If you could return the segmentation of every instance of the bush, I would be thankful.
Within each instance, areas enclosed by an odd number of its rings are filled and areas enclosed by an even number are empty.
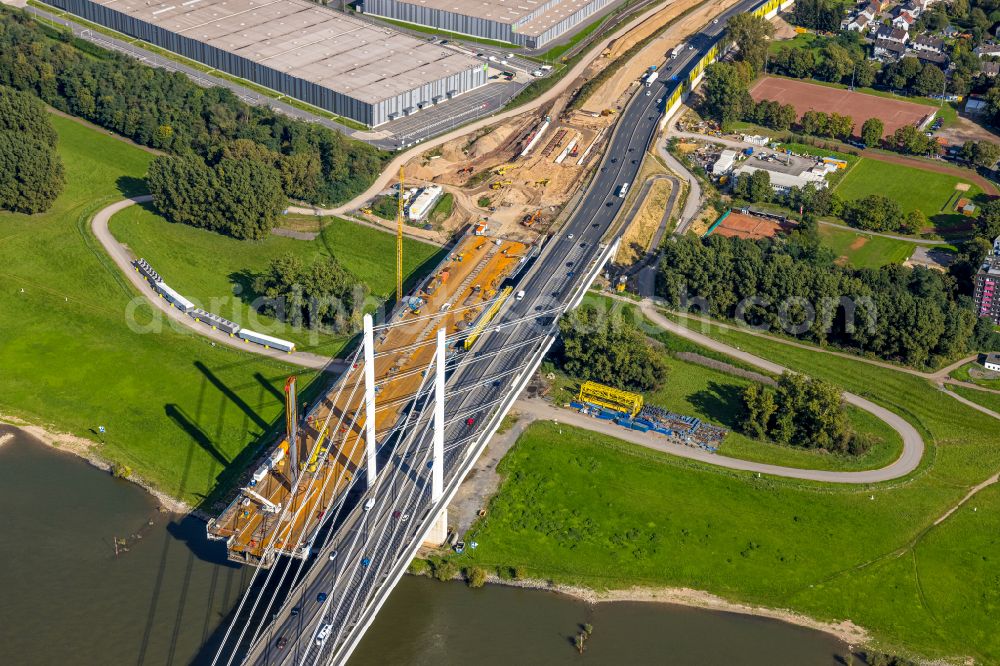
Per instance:
[[[111,465],[111,473],[114,478],[123,479],[130,479],[133,473],[131,468],[125,464],[116,462]]]
[[[408,573],[412,575],[421,576],[429,575],[432,569],[431,564],[428,560],[419,558],[414,558],[408,566]]]
[[[484,586],[486,582],[486,571],[480,567],[472,567],[467,570],[466,575],[468,586],[471,588],[480,588]]]
[[[436,579],[440,581],[448,581],[454,579],[459,572],[458,566],[450,560],[440,560],[434,564],[434,569],[433,574]]]

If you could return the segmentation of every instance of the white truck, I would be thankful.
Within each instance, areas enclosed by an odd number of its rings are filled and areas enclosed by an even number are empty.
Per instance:
[[[677,57],[685,48],[685,43],[682,43],[676,46],[671,52],[670,56],[672,59]]]
[[[653,71],[648,74],[646,78],[645,85],[646,87],[650,87],[658,78],[658,71]]]

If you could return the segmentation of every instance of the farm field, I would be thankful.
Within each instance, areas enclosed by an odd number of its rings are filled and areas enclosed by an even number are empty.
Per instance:
[[[373,295],[380,300],[390,296],[395,289],[395,236],[384,231],[334,218],[324,220],[316,240],[307,241],[273,235],[261,242],[248,242],[186,225],[169,223],[149,204],[127,208],[112,218],[109,227],[117,239],[129,247],[134,254],[145,258],[171,286],[212,312],[253,329],[294,341],[301,349],[336,357],[350,337],[310,331],[257,313],[252,306],[255,295],[252,288],[254,275],[265,270],[273,259],[289,254],[297,256],[307,264],[325,256],[333,256],[370,288]],[[439,248],[404,237],[404,272],[411,279],[415,279],[423,265],[434,260]]]
[[[708,334],[854,391],[903,415],[921,431],[928,446],[923,463],[910,479],[861,488],[814,484],[726,471],[662,455],[604,436],[544,423],[531,426],[497,469],[506,477],[487,514],[465,538],[477,540],[479,547],[459,557],[461,565],[522,568],[525,576],[604,589],[620,589],[638,585],[700,588],[736,600],[798,611],[829,622],[849,619],[869,630],[883,650],[961,661],[966,655],[987,664],[1000,660],[1000,631],[992,608],[1000,602],[991,555],[1000,544],[1000,491],[989,487],[938,525],[933,524],[976,485],[1000,469],[1000,437],[995,420],[962,405],[919,377],[713,327]]]
[[[833,251],[840,261],[858,268],[878,268],[885,265],[902,263],[910,257],[916,245],[905,241],[895,240],[852,231],[825,225],[819,225],[818,232],[823,243]]]
[[[121,197],[138,193],[152,154],[69,119],[51,116],[60,138],[58,148],[66,169],[67,187],[49,212],[32,216],[0,213],[0,281],[8,287],[0,291],[0,369],[0,413],[95,440],[98,424],[108,430],[94,452],[110,461],[125,464],[158,489],[193,504],[213,503],[215,496],[248,461],[254,447],[283,423],[281,389],[287,375],[298,373],[305,398],[317,392],[315,375],[273,360],[211,344],[189,332],[166,327],[158,332],[138,333],[129,328],[129,311],[140,324],[148,323],[153,309],[133,290],[90,233],[89,220],[96,211]]]
[[[935,231],[946,233],[965,229],[973,222],[970,218],[954,211],[954,205],[960,197],[970,198],[978,202],[983,192],[978,185],[964,181],[955,176],[923,170],[908,166],[863,158],[834,189],[845,201],[875,194],[880,194],[898,201],[905,213],[919,208],[933,225]],[[956,190],[956,186],[968,186],[967,191]]]

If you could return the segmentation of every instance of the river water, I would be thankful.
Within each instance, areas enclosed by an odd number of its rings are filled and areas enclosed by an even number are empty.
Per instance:
[[[15,439],[0,448],[0,639],[0,664],[37,665],[65,664],[88,665],[209,663],[211,651],[202,649],[234,607],[252,572],[226,564],[220,546],[205,541],[203,522],[159,511],[154,499],[133,484],[115,479],[72,456],[54,451],[11,428],[0,426],[0,436],[14,432]],[[770,620],[652,603],[616,603],[593,606],[549,592],[498,587],[471,590],[460,584],[404,577],[359,647],[350,666],[494,664],[553,664],[585,662],[593,664],[834,665],[847,648],[829,635]],[[570,640],[583,622],[593,624],[594,634],[581,658]]]

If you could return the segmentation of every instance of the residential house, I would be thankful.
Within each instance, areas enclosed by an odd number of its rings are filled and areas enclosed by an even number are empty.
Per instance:
[[[1000,372],[1000,353],[993,352],[986,355],[984,362],[984,368],[989,371],[996,372]]]
[[[884,40],[901,44],[905,44],[909,37],[908,32],[904,30],[885,25],[880,27],[876,34],[876,40]]]
[[[843,26],[846,30],[854,32],[863,32],[868,28],[870,21],[862,14],[859,15],[845,22]]]
[[[879,38],[875,41],[874,48],[874,57],[882,61],[899,59],[905,54],[906,48],[904,44],[886,39]]]
[[[989,57],[1000,57],[1000,45],[996,44],[984,44],[974,49],[974,53],[980,58]]]
[[[911,41],[910,46],[914,51],[919,51],[930,52],[940,54],[944,52],[944,40],[930,35],[921,35]]]
[[[892,20],[892,26],[900,30],[907,31],[907,33],[916,21],[916,17],[908,11],[903,10]]]
[[[997,77],[1000,72],[1000,62],[988,61],[981,64],[981,71],[986,77],[993,78]]]
[[[938,53],[931,51],[915,51],[913,53],[921,62],[932,63],[938,66],[943,70],[947,68],[950,62],[949,57],[943,53]]]

